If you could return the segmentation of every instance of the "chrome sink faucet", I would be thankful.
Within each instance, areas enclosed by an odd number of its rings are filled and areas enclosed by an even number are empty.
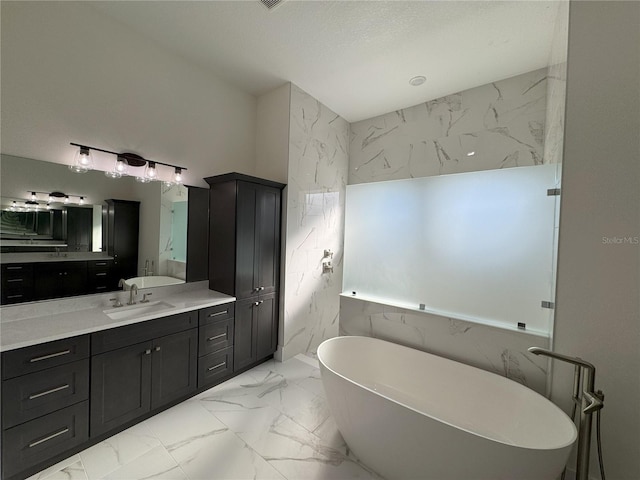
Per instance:
[[[592,418],[593,413],[604,407],[603,402],[604,396],[602,391],[594,392],[595,372],[595,365],[576,357],[572,357],[557,353],[538,347],[531,347],[527,350],[532,354],[545,356],[575,365],[574,378],[573,399],[576,404],[581,404],[578,444],[577,461],[576,480],[587,480],[589,477],[589,461],[591,436]],[[581,380],[584,375],[584,388],[582,392],[580,386]]]
[[[138,288],[136,284],[135,283],[130,286],[129,292],[130,290],[130,295],[128,305],[134,305],[136,304],[134,296],[138,294]]]

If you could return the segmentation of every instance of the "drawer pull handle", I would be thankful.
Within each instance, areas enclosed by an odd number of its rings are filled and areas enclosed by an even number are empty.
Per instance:
[[[253,303],[255,304],[253,305],[257,306],[261,305],[264,301],[265,300],[261,300]]]
[[[98,290],[102,290],[108,288],[105,286],[96,286],[95,289]]]
[[[222,338],[227,336],[227,334],[226,332],[212,337],[207,338],[207,341],[211,341],[215,340],[219,338]]]
[[[7,281],[8,283],[23,282],[24,279],[20,278],[18,279],[8,279]]]
[[[147,349],[144,351],[144,355],[150,355],[151,353],[151,349]]]
[[[95,266],[105,266],[108,264],[105,262],[101,262],[99,263],[95,263]]]
[[[16,294],[14,295],[7,295],[7,299],[11,299],[24,297],[23,296],[23,294]]]
[[[208,368],[208,371],[211,371],[216,369],[222,367],[226,366],[226,362],[222,362],[222,363],[216,365]]]
[[[6,269],[9,270],[20,270],[24,267],[20,266],[7,266]]]
[[[69,428],[64,428],[64,429],[60,431],[50,435],[37,441],[33,442],[28,445],[29,448],[32,448],[40,444],[50,440],[54,438],[69,432]]]
[[[161,351],[161,347],[160,346],[156,346],[154,349],[154,351],[158,352]]]
[[[71,353],[71,350],[68,349],[63,351],[50,354],[39,357],[37,357],[30,359],[30,363],[32,363],[53,358]]]
[[[215,312],[208,315],[208,317],[214,317],[227,314],[228,312],[229,311],[225,310],[220,312]]]
[[[106,272],[102,272],[100,273],[96,273],[96,276],[106,276],[107,274]]]
[[[33,394],[29,396],[29,400],[32,400],[50,394],[69,388],[70,384],[66,384],[61,386],[60,386],[46,391],[35,394]]]

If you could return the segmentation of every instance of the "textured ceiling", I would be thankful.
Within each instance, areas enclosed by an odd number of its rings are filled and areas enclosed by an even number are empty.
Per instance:
[[[341,1],[287,1],[269,11],[257,0],[253,1],[153,1],[91,2],[92,6],[177,54],[254,95],[258,95],[291,81],[351,122],[375,116],[479,85],[547,66],[558,3],[549,1]],[[426,75],[427,81],[420,87],[410,87],[408,80],[415,75]]]

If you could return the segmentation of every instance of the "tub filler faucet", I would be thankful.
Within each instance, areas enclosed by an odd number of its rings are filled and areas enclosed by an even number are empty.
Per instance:
[[[575,365],[574,375],[573,398],[574,403],[581,405],[578,444],[576,480],[588,480],[592,419],[593,413],[603,408],[603,402],[604,396],[601,390],[594,392],[595,372],[595,366],[577,357],[571,357],[538,347],[531,347],[527,350],[532,354],[545,356]],[[584,376],[584,388],[581,393],[581,380]]]

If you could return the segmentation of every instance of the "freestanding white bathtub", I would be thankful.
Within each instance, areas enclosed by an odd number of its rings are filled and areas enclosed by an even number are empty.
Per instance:
[[[427,353],[369,337],[335,337],[321,344],[318,351],[322,379],[330,408],[339,429],[349,447],[362,462],[388,479],[418,480],[556,480],[562,471],[576,437],[576,428],[567,415],[547,399],[527,387],[495,374]]]

